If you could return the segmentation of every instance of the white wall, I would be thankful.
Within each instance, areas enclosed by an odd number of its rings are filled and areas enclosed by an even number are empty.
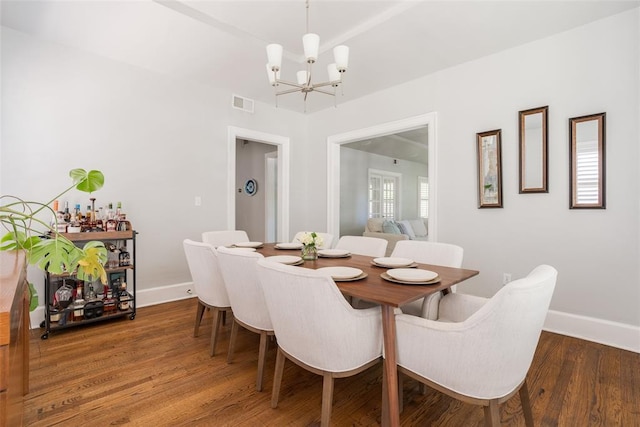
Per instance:
[[[94,194],[98,203],[120,200],[138,233],[137,286],[139,291],[183,283],[191,281],[182,247],[184,238],[200,239],[202,231],[224,229],[227,225],[227,129],[229,125],[291,137],[292,176],[304,170],[306,161],[302,159],[306,132],[304,115],[256,102],[255,115],[231,109],[231,90],[222,90],[178,80],[59,45],[41,41],[10,29],[2,28],[1,50],[2,94],[1,194],[13,194],[34,200],[47,200],[72,183],[67,175],[71,168],[99,169],[105,173],[105,187]],[[291,185],[291,211],[293,219],[302,216],[298,212],[304,207],[306,183],[294,181]],[[69,197],[70,203],[81,202],[85,207],[89,196],[74,190]],[[34,270],[29,272],[29,279],[36,283],[42,296],[42,273]],[[202,207],[194,207],[194,196],[202,197]]]
[[[434,111],[438,113],[438,195],[439,240],[462,245],[465,250],[464,266],[480,270],[480,275],[460,287],[461,291],[489,296],[501,286],[504,271],[520,278],[541,262],[551,264],[559,270],[559,278],[551,307],[554,311],[630,325],[635,348],[640,349],[637,329],[640,324],[639,224],[638,129],[639,105],[639,13],[636,9],[571,31],[448,69],[367,97],[314,114],[310,134],[314,139],[312,157],[326,160],[326,140],[328,136]],[[603,111],[607,111],[607,210],[569,210],[568,118]],[[518,194],[518,110],[549,105],[549,194]],[[477,209],[475,133],[502,128],[503,150],[504,209]],[[323,212],[321,199],[316,205],[318,212]]]

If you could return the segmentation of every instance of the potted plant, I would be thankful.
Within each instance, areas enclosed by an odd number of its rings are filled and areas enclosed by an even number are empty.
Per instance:
[[[78,247],[71,241],[57,231],[55,227],[37,217],[44,211],[49,211],[54,218],[56,214],[49,205],[56,200],[74,188],[83,192],[91,193],[101,188],[104,183],[104,177],[101,171],[93,170],[87,172],[83,169],[73,169],[69,173],[73,183],[70,187],[55,196],[48,202],[27,201],[16,196],[6,195],[0,195],[0,223],[6,232],[0,241],[0,250],[25,250],[28,262],[45,271],[55,274],[73,273],[81,280],[92,280],[99,277],[104,285],[107,280],[104,264],[107,260],[107,251],[103,243],[98,241],[87,242],[82,248]]]

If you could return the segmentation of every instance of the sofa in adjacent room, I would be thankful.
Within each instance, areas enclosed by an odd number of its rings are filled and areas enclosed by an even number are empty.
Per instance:
[[[427,218],[394,221],[384,218],[369,218],[365,226],[365,230],[362,236],[382,238],[388,241],[386,256],[390,256],[394,248],[397,241],[404,240],[428,240]]]

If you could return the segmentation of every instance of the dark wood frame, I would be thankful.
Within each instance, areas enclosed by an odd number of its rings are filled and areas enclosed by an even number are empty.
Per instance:
[[[502,195],[501,150],[501,129],[497,129],[476,134],[478,173],[478,208],[502,208]],[[495,203],[489,203],[484,200],[485,189],[488,184],[485,183],[483,173],[484,167],[484,160],[485,151],[482,146],[483,137],[496,136],[496,147],[495,157],[496,165],[496,174],[497,200]]]
[[[606,161],[605,150],[606,128],[606,112],[594,114],[571,118],[569,120],[570,175],[569,177],[570,187],[570,209],[606,209]],[[577,198],[576,178],[575,177],[577,171],[576,156],[576,128],[577,124],[595,120],[598,124],[598,174],[599,178],[598,189],[598,201],[592,204],[582,203],[578,203]]]
[[[519,111],[519,194],[530,193],[548,193],[548,106]],[[525,146],[526,142],[525,131],[525,121],[526,117],[535,114],[542,114],[542,187],[525,187],[526,157],[526,153]]]

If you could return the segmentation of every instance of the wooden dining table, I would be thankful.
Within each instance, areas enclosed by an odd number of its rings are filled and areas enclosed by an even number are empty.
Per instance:
[[[380,275],[388,270],[373,264],[373,257],[352,254],[347,257],[338,258],[334,257],[321,257],[313,261],[305,261],[300,267],[315,269],[325,267],[332,267],[341,266],[361,269],[367,276],[363,279],[351,281],[336,281],[336,285],[344,295],[379,304],[381,306],[384,353],[384,364],[385,382],[383,386],[383,401],[382,426],[399,426],[399,400],[397,374],[396,329],[394,313],[394,309],[411,302],[440,291],[447,290],[454,285],[479,274],[478,271],[460,268],[455,268],[426,264],[418,264],[417,268],[425,269],[438,273],[441,281],[428,285],[410,285],[394,283],[384,279]],[[266,257],[278,255],[300,255],[300,249],[293,250],[277,249],[273,243],[268,243],[256,250]]]

